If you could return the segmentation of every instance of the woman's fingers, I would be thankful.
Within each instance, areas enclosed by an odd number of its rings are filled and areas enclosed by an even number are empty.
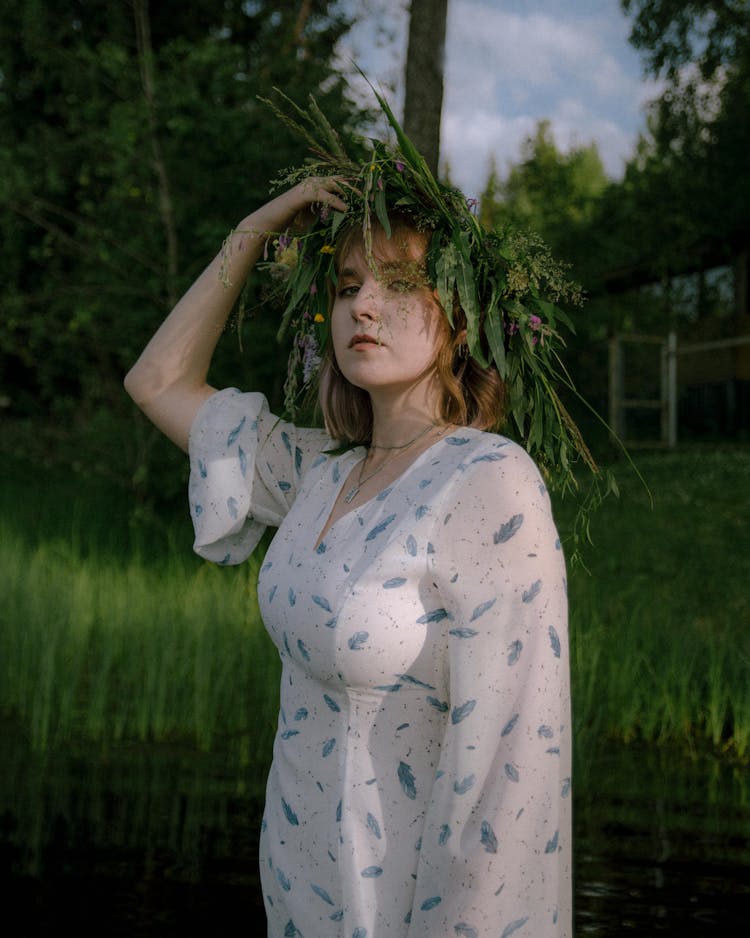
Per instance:
[[[339,183],[342,179],[338,177],[311,177],[302,181],[299,185],[308,205],[312,206],[321,205],[327,205],[339,211],[347,212],[348,206],[342,197],[344,193]]]
[[[348,211],[348,206],[343,197],[344,193],[341,187],[339,177],[309,177],[297,184],[291,192],[296,195],[299,206],[292,223],[292,229],[299,231],[307,230],[318,218],[325,219],[332,209],[343,212]]]

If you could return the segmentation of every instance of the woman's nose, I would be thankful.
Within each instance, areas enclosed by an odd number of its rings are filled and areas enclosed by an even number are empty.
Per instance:
[[[358,321],[365,319],[376,321],[379,317],[378,291],[375,284],[365,282],[361,286],[357,293],[351,306],[351,313],[353,318]]]

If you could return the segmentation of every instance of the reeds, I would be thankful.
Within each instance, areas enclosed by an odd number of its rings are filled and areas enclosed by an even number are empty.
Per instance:
[[[747,526],[750,468],[750,450],[737,447],[723,452],[709,449],[643,457],[640,462],[654,493],[654,509],[638,496],[637,487],[626,488],[621,499],[607,504],[595,521],[595,548],[590,553],[591,575],[575,570],[570,585],[572,665],[575,721],[579,746],[585,747],[594,740],[642,741],[693,750],[710,748],[746,761],[750,756],[750,537]]]
[[[233,570],[198,564],[174,551],[157,564],[138,559],[88,556],[62,541],[45,542],[33,549],[5,530],[0,543],[0,586],[4,605],[0,635],[0,706],[21,719],[35,749],[44,749],[73,738],[107,743],[125,740],[190,742],[204,751],[230,744],[240,748],[245,764],[268,759],[277,711],[278,658],[260,623],[254,591],[257,564]]]
[[[201,562],[190,554],[189,535],[163,538],[148,558],[131,548],[100,550],[80,520],[74,538],[63,510],[57,528],[38,540],[20,533],[11,485],[0,503],[0,708],[18,719],[37,750],[75,739],[105,743],[125,740],[186,742],[206,751],[236,746],[244,763],[266,767],[276,721],[278,656],[262,629],[255,599],[256,561],[228,570]],[[576,569],[571,573],[571,651],[575,729],[579,752],[591,751],[600,741],[641,741],[726,753],[742,761],[750,758],[750,539],[742,504],[750,471],[750,451],[739,447],[725,452],[699,451],[643,458],[640,463],[656,496],[653,511],[635,487],[602,508],[594,523],[595,547],[586,558],[592,573]]]
[[[576,737],[582,747],[592,740],[612,739],[627,742],[637,740],[689,749],[712,748],[746,760],[750,754],[750,662],[747,651],[729,638],[719,622],[707,632],[691,621],[676,621],[656,598],[637,593],[606,598],[593,584],[578,584],[575,594],[595,593],[594,597],[582,602],[571,619],[572,672]]]

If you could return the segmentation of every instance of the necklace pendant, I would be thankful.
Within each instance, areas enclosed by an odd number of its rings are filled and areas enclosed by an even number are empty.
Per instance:
[[[360,489],[359,485],[356,484],[349,489],[344,498],[345,503],[349,504],[357,495]]]

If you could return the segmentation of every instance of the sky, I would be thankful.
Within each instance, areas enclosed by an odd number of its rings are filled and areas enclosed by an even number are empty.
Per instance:
[[[501,176],[506,176],[509,165],[519,162],[523,140],[534,133],[538,120],[549,119],[558,149],[563,151],[595,141],[608,176],[621,178],[626,160],[633,154],[639,133],[645,126],[645,104],[659,93],[659,84],[645,77],[639,53],[628,43],[629,23],[621,11],[619,0],[448,0],[444,93],[441,132],[441,160],[449,161],[451,180],[471,197],[483,190],[493,156]],[[361,18],[339,50],[343,62],[354,59],[377,88],[381,85],[399,117],[403,114],[403,73],[408,31],[408,2],[401,0],[359,0]]]

